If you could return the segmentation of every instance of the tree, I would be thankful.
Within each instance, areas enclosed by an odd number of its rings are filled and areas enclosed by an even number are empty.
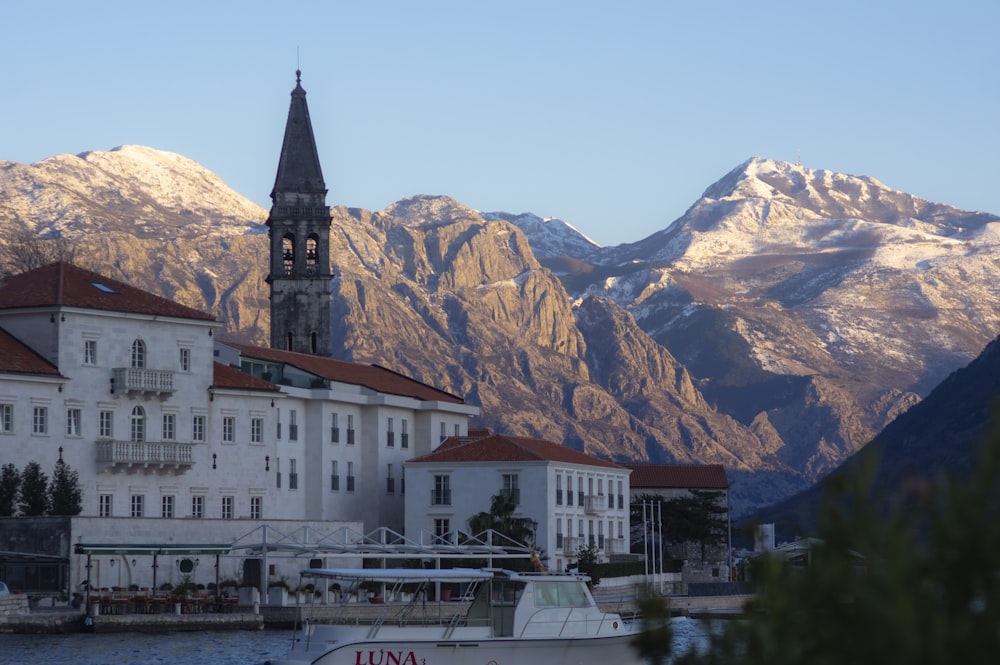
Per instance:
[[[48,486],[48,479],[37,462],[29,462],[25,467],[21,475],[21,482],[19,494],[19,509],[21,514],[25,516],[38,516],[47,514],[50,508]]]
[[[518,543],[531,547],[534,545],[536,524],[531,518],[513,516],[518,506],[512,493],[501,492],[491,498],[490,512],[479,512],[468,519],[470,531],[475,534],[491,529]]]
[[[7,517],[15,515],[18,507],[17,503],[21,481],[21,475],[13,463],[3,464],[3,466],[0,470],[0,517]]]
[[[646,515],[647,535],[651,538],[657,535],[651,530],[653,521],[661,518],[663,539],[670,544],[698,543],[701,548],[701,559],[705,560],[707,547],[711,546],[716,547],[724,545],[728,537],[727,507],[721,503],[723,492],[692,489],[688,494],[669,499],[655,494],[642,494],[630,506],[632,524],[643,525],[643,504],[652,505],[655,514],[652,520]]]
[[[61,459],[56,464],[49,488],[50,514],[57,515],[78,515],[82,509],[82,491],[79,484],[79,474]]]
[[[579,572],[589,576],[591,585],[596,586],[600,583],[601,577],[597,567],[600,560],[600,552],[594,545],[580,546],[577,557],[577,565]]]
[[[828,482],[817,525],[818,543],[812,548],[809,566],[790,568],[778,557],[761,556],[750,569],[759,588],[742,621],[727,622],[723,633],[712,636],[707,653],[689,653],[678,663],[741,663],[747,665],[791,665],[800,663],[874,665],[961,663],[993,663],[1000,648],[1000,527],[1000,429],[995,428],[983,444],[979,463],[964,475],[910,481],[890,497],[871,490],[878,462],[872,455],[852,471],[834,475]]]

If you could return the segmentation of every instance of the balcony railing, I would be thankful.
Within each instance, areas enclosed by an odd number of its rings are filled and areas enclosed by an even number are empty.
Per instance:
[[[153,468],[151,467],[186,469],[193,465],[193,445],[188,443],[164,442],[99,441],[97,441],[97,463],[117,467],[134,467]]]
[[[451,489],[431,489],[431,505],[451,505]]]
[[[605,495],[587,495],[585,499],[584,506],[586,514],[598,514],[603,513],[606,509]]]
[[[563,551],[568,554],[576,554],[583,545],[583,538],[579,537],[567,537],[563,537],[562,546]]]
[[[604,539],[604,546],[602,549],[609,554],[623,554],[628,552],[628,542],[623,538],[609,538]]]
[[[170,370],[162,370],[127,368],[114,368],[112,372],[113,391],[117,394],[138,393],[171,394],[175,391],[173,379],[175,373]]]
[[[501,494],[506,498],[510,500],[514,505],[520,505],[520,495],[519,488],[509,488],[501,490]]]

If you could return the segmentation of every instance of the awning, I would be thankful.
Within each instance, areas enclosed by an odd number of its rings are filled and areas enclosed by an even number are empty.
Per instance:
[[[91,544],[77,543],[74,547],[75,554],[100,555],[145,555],[149,556],[156,555],[176,556],[189,555],[219,555],[228,554],[233,546],[229,544],[130,544],[126,543],[112,544]]]

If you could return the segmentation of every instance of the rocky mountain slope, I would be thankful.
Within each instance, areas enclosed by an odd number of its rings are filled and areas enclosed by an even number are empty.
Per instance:
[[[562,221],[502,213],[481,214],[449,198],[422,196],[403,200],[380,212],[334,208],[331,244],[335,265],[334,304],[341,358],[382,364],[466,397],[482,406],[481,425],[529,436],[541,436],[609,458],[718,462],[729,468],[737,512],[763,505],[804,487],[843,460],[950,371],[975,356],[996,332],[996,217],[970,214],[894,192],[875,181],[752,159],[712,186],[687,214],[665,230],[634,244],[601,249]],[[0,163],[0,229],[69,237],[77,246],[77,260],[97,270],[218,315],[231,335],[262,344],[267,340],[266,212],[234,193],[207,170],[177,155],[129,145],[111,152],[57,157],[32,165]]]

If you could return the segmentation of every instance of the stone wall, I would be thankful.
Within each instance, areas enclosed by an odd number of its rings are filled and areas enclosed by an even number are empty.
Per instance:
[[[0,596],[0,617],[17,616],[29,613],[29,600],[27,596],[23,594],[13,594]]]

